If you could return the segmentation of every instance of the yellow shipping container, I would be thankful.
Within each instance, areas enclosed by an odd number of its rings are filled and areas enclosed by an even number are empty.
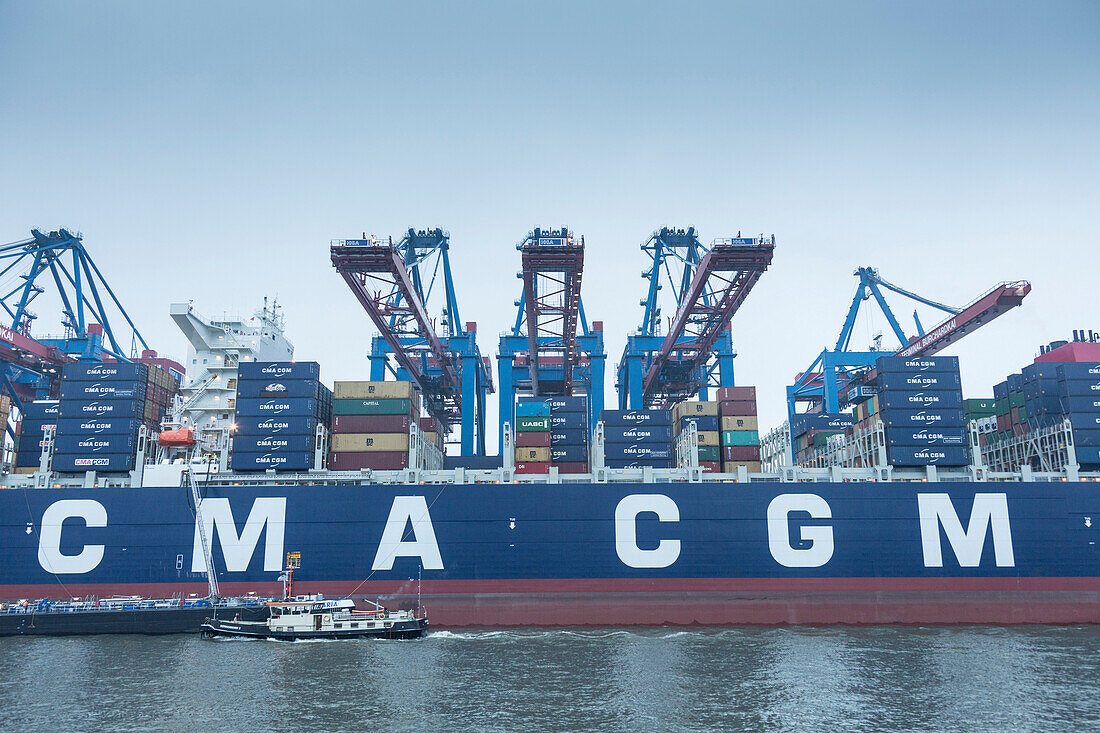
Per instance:
[[[722,464],[722,473],[736,473],[739,466],[745,466],[749,473],[761,473],[761,462],[757,461],[724,461]]]
[[[721,442],[721,433],[718,431],[698,431],[697,433],[699,446],[720,446]]]
[[[515,458],[517,462],[546,462],[550,461],[550,447],[517,447],[515,450]]]
[[[680,418],[687,416],[718,416],[718,402],[689,401],[678,403],[673,410],[674,423],[679,423]]]
[[[409,447],[409,433],[348,433],[346,434],[332,434],[331,439],[331,449],[335,452],[363,452],[367,451],[392,452],[408,451]]]
[[[748,430],[758,430],[758,416],[723,416],[721,419],[721,431]]]
[[[334,399],[367,399],[371,398],[392,399],[413,399],[414,395],[413,383],[408,381],[339,381],[334,383]]]

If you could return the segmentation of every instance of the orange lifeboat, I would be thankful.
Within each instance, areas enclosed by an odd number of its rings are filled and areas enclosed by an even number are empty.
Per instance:
[[[161,431],[158,441],[160,446],[175,447],[187,447],[195,444],[192,428],[180,428],[182,429]]]

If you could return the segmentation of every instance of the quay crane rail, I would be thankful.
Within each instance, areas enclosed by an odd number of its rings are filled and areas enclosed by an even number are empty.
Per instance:
[[[387,370],[396,378],[414,382],[424,397],[429,413],[443,423],[445,432],[460,423],[462,455],[483,455],[485,451],[484,411],[486,394],[494,391],[489,361],[481,355],[476,342],[476,323],[461,323],[449,260],[449,235],[440,229],[416,230],[411,227],[396,244],[390,239],[369,238],[332,240],[330,250],[332,264],[348,285],[378,330],[371,352],[371,380],[384,380]],[[445,303],[442,309],[442,335],[437,330],[437,323],[429,316],[428,305],[436,280],[441,273]],[[388,362],[390,353],[398,365],[395,370]]]
[[[772,260],[775,243],[774,237],[737,237],[714,240],[709,248],[701,244],[694,228],[674,229],[665,227],[655,233],[640,246],[651,258],[651,265],[641,276],[649,281],[647,297],[639,302],[644,308],[642,323],[637,332],[629,337],[620,363],[617,383],[620,409],[638,409],[655,405],[669,406],[694,394],[704,398],[717,370],[718,378],[716,386],[733,385],[733,349],[729,323]],[[676,311],[664,336],[660,335],[661,309],[658,301],[663,273],[675,299]],[[680,267],[679,277],[674,277],[673,267]]]

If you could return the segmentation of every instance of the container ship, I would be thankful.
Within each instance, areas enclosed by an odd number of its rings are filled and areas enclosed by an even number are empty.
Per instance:
[[[935,353],[966,332],[1019,304],[1030,285],[1004,284],[896,349],[853,352],[843,343],[789,388],[790,416],[782,427],[761,435],[756,388],[733,383],[730,318],[770,262],[775,238],[737,237],[702,246],[693,230],[665,228],[641,244],[655,267],[643,273],[655,297],[667,257],[688,251],[678,304],[666,332],[656,299],[645,299],[643,324],[629,339],[617,371],[618,406],[604,407],[602,323],[586,321],[579,294],[584,242],[566,229],[534,230],[520,244],[523,283],[515,328],[501,336],[495,371],[477,347],[475,323],[461,321],[447,259],[450,236],[440,230],[410,230],[397,242],[368,237],[332,243],[331,261],[378,330],[365,379],[324,384],[320,363],[296,360],[274,303],[248,319],[205,319],[184,303],[169,310],[191,345],[182,365],[148,353],[125,358],[109,347],[109,328],[84,333],[95,358],[79,358],[57,346],[41,353],[34,379],[12,382],[13,453],[0,483],[0,598],[19,603],[125,596],[203,598],[214,585],[231,597],[278,596],[290,566],[298,592],[377,599],[394,608],[422,607],[438,626],[633,624],[1100,623],[1100,342],[1091,331],[1052,345],[986,397],[964,399],[958,358]],[[433,257],[441,261],[445,305],[433,321],[423,283]],[[499,391],[498,456],[485,455],[486,394]],[[889,284],[861,268],[867,287]],[[36,354],[24,333],[22,358]]]

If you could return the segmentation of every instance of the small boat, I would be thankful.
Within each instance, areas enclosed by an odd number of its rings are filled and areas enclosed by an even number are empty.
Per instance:
[[[391,611],[376,603],[370,602],[373,608],[360,610],[351,598],[325,599],[318,595],[268,602],[269,616],[266,620],[252,621],[239,618],[207,618],[200,627],[200,634],[203,638],[226,637],[256,638],[286,640],[311,639],[376,638],[400,639],[420,637],[429,629],[428,619],[411,611]]]

